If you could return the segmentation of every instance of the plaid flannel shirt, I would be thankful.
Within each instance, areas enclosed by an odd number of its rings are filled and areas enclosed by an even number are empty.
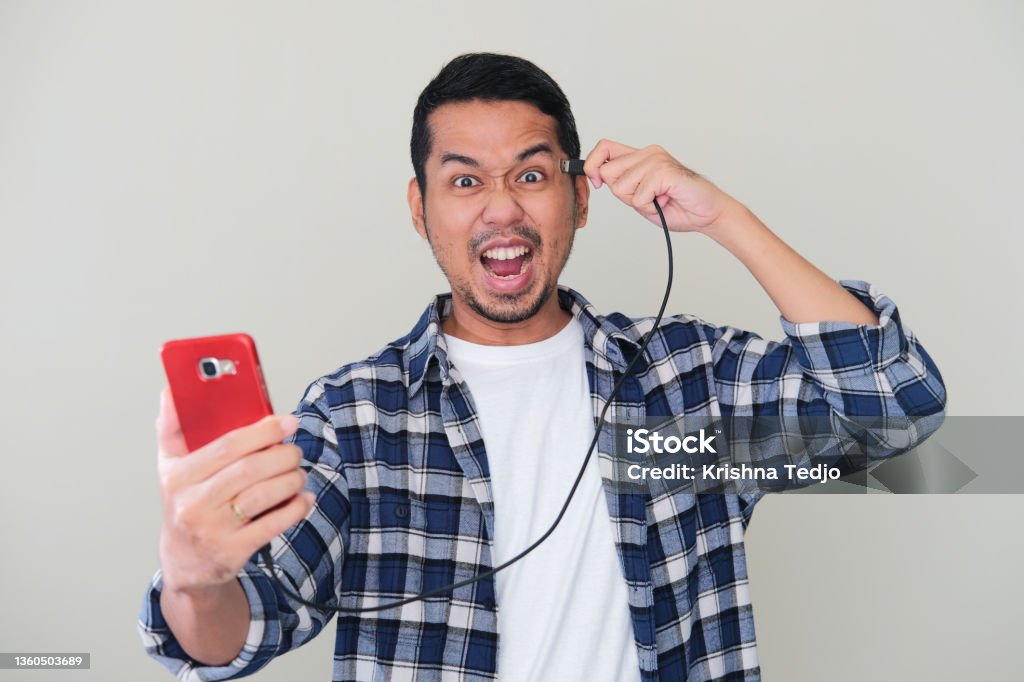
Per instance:
[[[309,600],[350,607],[364,607],[407,597],[474,576],[492,567],[494,509],[484,444],[470,394],[456,367],[449,364],[440,322],[450,313],[451,295],[441,295],[427,309],[411,332],[364,361],[347,365],[311,384],[296,411],[301,426],[289,440],[301,446],[316,504],[310,515],[272,543],[272,553],[298,592]],[[665,319],[610,410],[612,419],[650,416],[775,414],[942,415],[946,392],[937,368],[909,329],[902,325],[895,303],[866,282],[845,280],[839,283],[880,316],[879,326],[831,322],[795,324],[779,317],[787,338],[777,343],[732,327],[714,327],[688,314]],[[670,493],[656,498],[618,490],[611,484],[610,436],[604,432],[597,448],[613,535],[627,591],[642,680],[760,680],[743,538],[757,496]],[[495,680],[499,637],[493,576],[441,596],[384,611],[338,615],[333,680]],[[251,674],[280,654],[305,643],[320,632],[333,614],[292,604],[260,565],[251,560],[237,576],[250,603],[251,623],[243,650],[226,666],[205,666],[189,658],[169,630],[159,607],[161,576],[157,571],[143,601],[139,627],[147,652],[183,680],[224,680]],[[654,319],[598,314],[579,293],[560,287],[558,301],[584,325],[587,372],[596,416]]]

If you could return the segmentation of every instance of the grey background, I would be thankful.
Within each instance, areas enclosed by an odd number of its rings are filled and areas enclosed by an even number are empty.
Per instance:
[[[558,79],[573,103],[586,151],[604,136],[636,146],[658,143],[750,207],[786,241],[835,278],[866,278],[888,293],[941,367],[955,415],[1024,415],[1018,261],[1022,244],[1019,208],[1024,110],[1024,7],[1016,0],[946,3],[911,0],[859,2],[513,3],[14,2],[0,1],[0,344],[4,473],[0,478],[3,560],[0,565],[0,651],[91,651],[92,670],[52,672],[47,679],[102,680],[168,679],[143,652],[134,625],[145,585],[157,564],[158,505],[153,424],[163,377],[156,350],[165,339],[245,330],[257,339],[276,408],[290,411],[309,382],[403,334],[445,282],[411,225],[405,202],[408,133],[416,94],[447,59],[466,50],[508,51],[532,59]],[[763,672],[767,680],[1011,679],[1019,675],[1022,499],[1016,496],[804,496],[765,498],[748,534],[749,565]],[[602,189],[564,277],[602,310],[653,314],[663,285],[664,256],[658,231]],[[707,238],[676,235],[678,272],[670,308],[782,338],[775,308],[742,266]],[[272,663],[260,680],[329,679],[334,623],[315,642]],[[0,679],[30,676],[3,670]]]

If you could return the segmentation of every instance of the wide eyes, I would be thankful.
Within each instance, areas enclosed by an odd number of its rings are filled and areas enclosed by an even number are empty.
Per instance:
[[[517,181],[526,184],[534,184],[542,182],[545,178],[545,173],[535,169],[523,172],[517,179]],[[454,186],[460,189],[467,189],[476,187],[482,184],[476,177],[467,175],[461,175],[455,177],[452,182]]]

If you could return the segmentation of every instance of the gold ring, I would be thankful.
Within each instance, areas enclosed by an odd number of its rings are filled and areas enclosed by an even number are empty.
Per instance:
[[[238,506],[235,500],[232,500],[229,505],[231,510],[234,515],[239,521],[244,523],[248,521],[249,517],[242,512]]]

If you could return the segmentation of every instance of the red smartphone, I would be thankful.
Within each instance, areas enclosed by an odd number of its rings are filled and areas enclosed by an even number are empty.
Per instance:
[[[273,412],[254,342],[248,334],[236,333],[223,335],[173,340],[163,343],[160,353],[181,428],[190,453],[233,429],[251,424]]]

